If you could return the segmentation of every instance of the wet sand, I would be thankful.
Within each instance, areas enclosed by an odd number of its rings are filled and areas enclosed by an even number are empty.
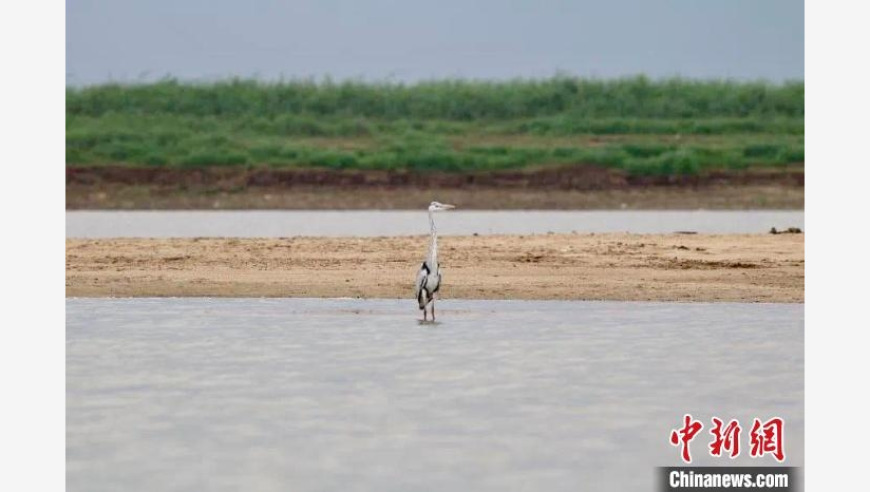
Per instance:
[[[442,237],[438,244],[443,276],[441,298],[490,299],[643,300],[665,301],[804,302],[804,238],[802,234],[713,235],[679,234],[655,235],[623,234],[552,234],[548,235]],[[371,238],[177,239],[67,239],[66,292],[69,297],[322,297],[413,298],[413,284],[417,268],[427,252],[428,236]]]

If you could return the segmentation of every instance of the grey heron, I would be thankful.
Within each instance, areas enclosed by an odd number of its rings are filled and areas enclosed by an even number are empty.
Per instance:
[[[423,321],[427,321],[427,309],[431,306],[432,321],[435,322],[435,313],[434,306],[436,295],[440,287],[441,281],[441,274],[437,257],[437,233],[433,213],[448,210],[455,208],[453,205],[445,204],[433,201],[428,208],[431,236],[429,248],[426,260],[422,264],[418,272],[415,285],[415,295],[418,301],[419,309],[423,311]]]

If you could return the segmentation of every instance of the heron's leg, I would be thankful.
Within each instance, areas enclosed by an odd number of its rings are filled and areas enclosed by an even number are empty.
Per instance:
[[[424,306],[423,312],[424,316],[423,320],[424,322],[427,321],[427,311],[425,307]]]
[[[436,299],[433,295],[432,306],[432,320],[434,323],[435,319],[435,299]]]

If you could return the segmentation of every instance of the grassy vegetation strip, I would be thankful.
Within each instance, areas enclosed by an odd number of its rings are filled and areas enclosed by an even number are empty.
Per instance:
[[[411,85],[391,84],[289,82],[272,84],[249,81],[229,81],[210,84],[183,84],[172,81],[132,86],[112,85],[67,89],[67,162],[73,164],[117,164],[189,167],[224,165],[309,166],[339,169],[395,169],[459,171],[511,169],[543,164],[593,163],[623,169],[634,175],[694,174],[707,169],[743,169],[755,165],[779,165],[803,161],[803,83],[773,84],[674,80],[656,81],[640,78],[605,81],[558,78],[539,81],[488,82],[448,81]],[[588,139],[599,135],[604,142]]]
[[[67,131],[67,162],[73,164],[107,164],[122,163],[150,166],[196,167],[220,165],[262,165],[276,167],[322,167],[336,169],[393,169],[463,171],[512,169],[542,164],[597,164],[626,170],[631,174],[694,174],[707,169],[745,169],[753,165],[782,165],[804,161],[803,137],[778,136],[761,139],[753,136],[738,135],[723,139],[684,143],[671,139],[659,141],[626,141],[613,143],[563,142],[556,144],[543,140],[527,139],[520,144],[510,143],[463,145],[448,137],[422,134],[409,134],[377,138],[336,140],[296,139],[241,130],[235,133],[228,127],[199,132],[174,126],[145,128],[117,126],[107,127],[98,122],[80,123]]]
[[[109,85],[67,89],[67,114],[98,116],[115,112],[134,114],[182,114],[200,116],[247,115],[256,116],[275,116],[287,114],[333,115],[391,119],[473,121],[484,119],[511,119],[566,114],[579,118],[626,117],[664,119],[737,117],[753,116],[802,118],[804,113],[804,83],[798,82],[776,85],[765,83],[741,83],[726,81],[696,81],[677,79],[654,81],[642,76],[615,80],[590,80],[562,77],[540,80],[520,80],[501,82],[451,80],[419,83],[412,85],[388,83],[294,81],[277,83],[235,80],[206,84],[184,84],[174,81],[137,85]]]

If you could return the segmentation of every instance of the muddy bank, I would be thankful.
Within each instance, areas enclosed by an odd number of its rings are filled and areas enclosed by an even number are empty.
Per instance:
[[[228,167],[182,168],[140,168],[123,166],[67,167],[67,184],[109,184],[177,186],[181,187],[212,186],[227,188],[316,186],[329,186],[355,188],[373,188],[394,187],[476,189],[485,188],[505,188],[561,190],[594,190],[640,188],[652,186],[771,185],[792,186],[804,186],[803,168],[759,169],[740,171],[713,171],[695,175],[648,176],[632,176],[621,170],[592,165],[572,165],[511,171],[469,172],[460,173],[364,170],[280,169]]]
[[[567,167],[481,173],[426,173],[403,171],[340,171],[316,169],[279,169],[207,168],[189,169],[115,167],[67,167],[67,209],[74,209],[356,209],[373,208],[390,209],[419,208],[421,194],[441,197],[459,203],[469,209],[531,208],[544,209],[601,209],[618,208],[641,209],[803,209],[804,177],[802,168],[765,169],[727,172],[713,172],[692,176],[630,176],[622,171],[594,166],[575,165]]]
[[[572,299],[767,302],[804,302],[804,246],[802,234],[706,235],[563,234],[526,236],[444,237],[439,242],[444,281],[441,294],[446,298],[489,299]],[[411,298],[416,270],[426,251],[426,236],[384,238],[174,239],[67,240],[67,296],[178,296]]]

